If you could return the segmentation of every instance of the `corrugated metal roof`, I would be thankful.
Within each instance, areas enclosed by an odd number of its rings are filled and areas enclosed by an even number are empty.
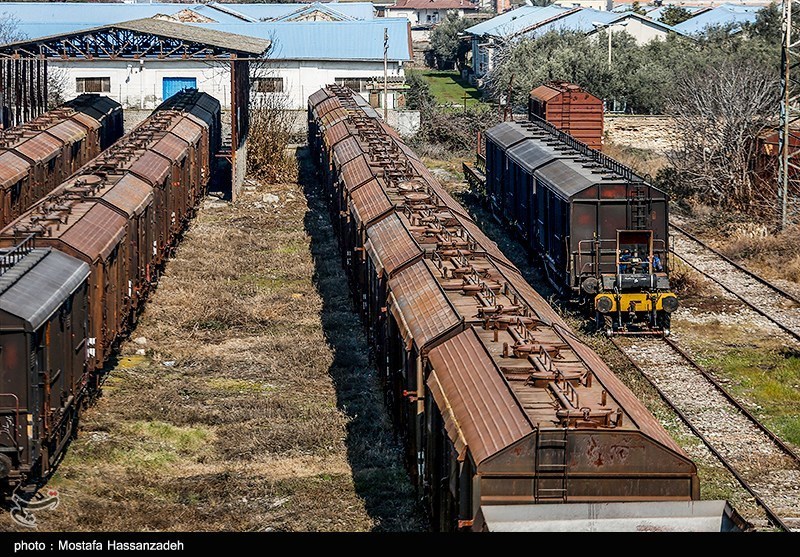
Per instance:
[[[167,133],[163,138],[153,145],[152,150],[169,158],[176,163],[180,161],[187,155],[189,150],[187,141],[171,133]]]
[[[36,162],[46,162],[53,158],[59,154],[64,142],[45,133],[41,133],[15,146],[14,150]]]
[[[536,169],[557,157],[559,152],[540,141],[529,139],[519,143],[507,150],[508,157],[515,162],[528,173],[532,175]]]
[[[142,178],[149,181],[155,187],[163,183],[165,179],[169,174],[171,165],[169,161],[162,156],[152,151],[148,151],[136,158],[128,168]]]
[[[374,174],[371,169],[367,161],[366,157],[362,155],[357,157],[341,166],[341,173],[342,180],[347,191],[351,192],[368,181],[374,178]]]
[[[546,7],[534,6],[522,6],[504,13],[466,29],[466,33],[479,36],[486,35],[501,37],[513,35],[527,28],[569,11],[571,8],[551,5]]]
[[[552,190],[566,200],[570,199],[576,194],[601,181],[601,179],[598,175],[594,175],[587,169],[581,168],[578,164],[566,159],[555,159],[535,170],[535,175],[547,182],[548,186]]]
[[[351,138],[351,133],[347,126],[347,122],[341,121],[325,129],[323,139],[326,146],[329,149],[336,145],[345,138]]]
[[[21,25],[19,29],[27,35],[29,39],[6,44],[6,48],[24,46],[31,42],[38,42],[55,39],[59,39],[61,35],[72,34],[88,34],[101,32],[108,29],[118,29],[176,39],[215,47],[246,56],[261,56],[271,47],[267,36],[262,37],[251,34],[239,34],[234,31],[174,22],[151,18],[140,19],[97,25],[86,23],[70,23]],[[242,24],[246,26],[261,24]],[[228,26],[224,24],[206,24]],[[39,34],[46,31],[46,35]]]
[[[702,33],[710,26],[721,26],[732,25],[735,29],[739,29],[743,24],[754,22],[757,16],[757,12],[763,8],[760,6],[744,6],[738,5],[724,4],[707,11],[699,14],[673,27],[682,33],[691,34],[698,34]]]
[[[368,240],[366,248],[379,274],[385,273],[388,277],[392,277],[396,270],[405,266],[412,261],[422,257],[423,252],[404,225],[400,217],[396,214],[392,214],[368,228]]]
[[[32,251],[7,272],[0,276],[0,310],[25,322],[28,330],[33,331],[42,326],[64,302],[88,278],[90,270],[88,264],[56,250],[39,248]]]
[[[130,216],[140,214],[152,201],[154,196],[152,187],[144,181],[127,172],[115,185],[102,194],[103,200],[125,212]]]
[[[228,8],[256,19],[263,20],[273,19],[284,17],[289,14],[296,11],[299,7],[306,7],[309,5],[303,4],[254,3],[238,4],[229,4],[222,3],[214,5],[225,8]],[[335,2],[333,3],[320,3],[330,10],[355,19],[368,20],[374,18],[375,9],[373,4],[368,2]]]
[[[567,14],[552,21],[547,22],[537,26],[529,33],[525,31],[524,36],[539,36],[552,31],[570,31],[587,33],[596,31],[596,29],[592,22],[607,23],[626,17],[612,12],[584,8],[575,12]]]
[[[81,218],[61,227],[68,227],[61,236],[61,240],[70,245],[93,260],[99,258],[106,259],[120,242],[126,231],[127,219],[111,208],[96,202],[84,202],[92,205]]]
[[[502,373],[484,347],[475,331],[471,327],[430,351],[429,359],[432,370],[428,380],[433,397],[445,418],[445,426],[454,442],[461,436],[465,441],[476,465],[533,432],[533,427],[508,385]],[[453,431],[458,431],[460,435],[454,436]]]
[[[7,189],[26,176],[31,167],[27,161],[10,151],[0,152],[0,188]]]
[[[318,90],[314,93],[309,96],[308,104],[313,108],[314,107],[322,102],[327,99],[335,96],[328,88],[323,88]]]
[[[431,273],[424,261],[420,261],[396,274],[388,283],[395,302],[390,309],[399,323],[404,322],[407,326],[408,332],[419,350],[423,350],[433,341],[462,324],[462,319],[452,305]]]
[[[517,269],[510,269],[502,267],[498,267],[498,271],[503,278],[511,285],[516,292],[523,300],[534,312],[539,320],[548,324],[557,323],[566,327],[566,324],[553,308],[528,282]]]
[[[513,122],[503,122],[488,129],[485,133],[486,138],[489,139],[494,143],[506,149],[524,139],[532,136],[532,134],[517,123]]]
[[[336,165],[340,167],[352,160],[356,157],[364,154],[364,153],[357,139],[351,136],[349,136],[344,139],[335,143],[333,147],[333,159]],[[326,133],[326,140],[329,136]]]
[[[368,226],[380,217],[385,215],[394,209],[394,205],[388,197],[382,186],[377,179],[373,179],[351,193],[350,208],[355,220],[357,227]]]
[[[302,59],[325,60],[383,60],[383,49],[384,29],[387,29],[389,40],[387,56],[389,61],[406,61],[411,59],[410,23],[404,18],[379,18],[374,20],[331,22],[322,21],[249,23],[239,24],[190,24],[190,26],[265,39],[272,41],[269,58],[273,60],[295,60]]]

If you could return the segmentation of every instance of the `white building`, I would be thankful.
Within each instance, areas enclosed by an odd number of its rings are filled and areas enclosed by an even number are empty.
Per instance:
[[[479,9],[478,5],[468,0],[398,0],[393,4],[385,7],[385,17],[400,17],[405,18],[414,26],[431,26],[445,19],[449,13],[454,13],[461,17],[469,13],[477,13]]]
[[[254,95],[280,95],[288,109],[305,109],[308,96],[323,86],[336,82],[351,86],[368,96],[371,83],[384,80],[384,29],[388,37],[387,72],[391,80],[403,79],[403,65],[412,58],[409,22],[398,18],[373,18],[374,11],[369,3],[317,4],[240,4],[232,5],[236,12],[222,4],[120,4],[6,3],[1,9],[13,14],[20,20],[19,29],[30,39],[52,36],[124,21],[116,18],[134,14],[144,14],[203,28],[272,41],[265,62],[251,62]],[[105,60],[63,62],[56,60],[49,60],[50,75],[60,75],[63,79],[65,98],[71,98],[83,92],[102,92],[117,100],[126,107],[151,109],[182,88],[195,87],[216,97],[226,109],[230,106],[231,83],[228,65],[192,60],[148,61],[137,62]],[[349,12],[369,18],[360,19],[333,9],[350,5]],[[59,23],[40,23],[50,16],[60,15]],[[262,22],[267,13],[278,16]],[[83,21],[104,18],[114,21]],[[40,16],[43,20],[29,21]]]
[[[609,4],[607,0],[554,0],[553,4],[563,7],[570,8],[587,8],[602,11],[609,11]]]

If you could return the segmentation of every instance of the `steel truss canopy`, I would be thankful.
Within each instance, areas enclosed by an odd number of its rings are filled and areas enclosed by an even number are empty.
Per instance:
[[[242,35],[202,28],[190,25],[153,18],[144,18],[29,40],[14,42],[0,46],[0,58],[39,58],[69,60],[89,60],[96,59],[115,60],[134,59],[191,60],[217,60],[256,59],[264,57],[271,45],[271,41]],[[87,4],[87,9],[91,11],[91,4]]]

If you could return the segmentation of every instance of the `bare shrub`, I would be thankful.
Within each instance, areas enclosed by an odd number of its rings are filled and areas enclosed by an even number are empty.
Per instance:
[[[293,113],[286,108],[286,99],[280,94],[262,94],[251,97],[249,138],[248,147],[248,173],[254,177],[271,183],[285,181],[295,181],[298,171],[295,157],[287,149],[293,137]]]

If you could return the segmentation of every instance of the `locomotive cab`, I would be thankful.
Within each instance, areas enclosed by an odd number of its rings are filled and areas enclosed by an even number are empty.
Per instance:
[[[670,289],[668,274],[668,253],[662,240],[654,240],[652,230],[617,230],[614,268],[601,268],[596,283],[598,291],[594,298],[597,328],[605,331],[607,335],[632,333],[639,334],[645,333],[669,335],[670,316],[678,307],[678,299]]]

